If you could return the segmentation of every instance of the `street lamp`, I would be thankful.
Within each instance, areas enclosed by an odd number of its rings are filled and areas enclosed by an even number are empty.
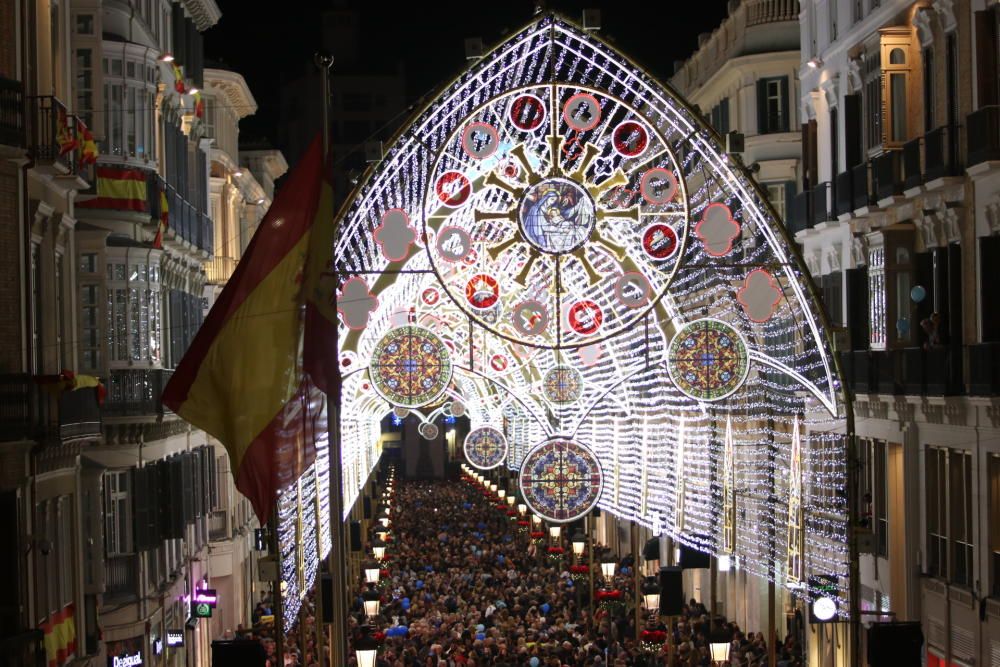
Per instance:
[[[720,628],[712,631],[709,635],[709,639],[711,658],[714,663],[720,664],[729,660],[730,651],[732,639],[730,634],[725,629]]]
[[[660,604],[660,589],[656,576],[646,577],[642,585],[641,590],[644,606],[649,613],[659,612]]]
[[[540,525],[542,521],[541,517],[537,514],[533,514],[532,517],[532,523],[536,526]]]
[[[513,508],[516,498],[512,495],[508,495],[506,498],[509,507]]]
[[[378,642],[372,637],[366,634],[354,641],[355,653],[358,667],[375,667],[377,656]]]
[[[561,526],[557,525],[553,525],[549,527],[549,533],[552,540],[558,541],[560,537],[561,533]]]
[[[527,507],[525,503],[521,502],[523,503],[518,503],[517,507],[519,514],[523,516],[526,512]]]
[[[388,527],[390,521],[391,520],[387,517],[384,516],[379,518],[379,523],[384,527]]]
[[[375,535],[378,540],[385,542],[385,539],[388,534],[388,531],[386,527],[382,526],[375,531]]]
[[[612,557],[605,557],[600,564],[602,574],[605,579],[610,582],[614,577],[617,561]]]
[[[380,577],[380,566],[376,563],[367,563],[364,568],[365,579],[367,584],[378,584]]]
[[[380,608],[380,596],[377,591],[370,589],[362,594],[363,602],[366,616],[370,619],[374,619],[378,616]]]
[[[586,545],[586,537],[581,533],[577,533],[571,537],[571,543],[573,554],[577,557],[581,556],[584,552]]]
[[[498,497],[502,500],[505,498],[506,494],[506,490],[502,489],[498,489],[497,492]]]
[[[372,549],[375,560],[381,561],[384,557],[386,548],[386,544],[381,540],[378,539],[372,542]]]

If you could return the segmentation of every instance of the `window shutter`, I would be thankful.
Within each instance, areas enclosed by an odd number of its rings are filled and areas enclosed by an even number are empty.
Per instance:
[[[133,484],[132,502],[133,506],[133,530],[135,550],[139,551],[149,549],[149,532],[148,528],[150,507],[148,500],[148,476],[146,468],[136,468],[132,470]]]
[[[770,131],[767,120],[766,79],[759,79],[757,82],[757,116],[758,134],[765,134]]]
[[[182,515],[184,524],[191,523],[194,519],[194,514],[195,508],[193,495],[194,491],[192,454],[185,453],[180,456],[181,461],[182,489]]]
[[[789,85],[788,76],[780,78],[781,102],[781,108],[779,109],[780,117],[780,127],[776,128],[778,131],[785,132],[789,131],[790,123],[790,115],[791,105],[789,97]]]
[[[213,447],[208,447],[206,451],[206,455],[208,470],[208,478],[210,485],[210,509],[214,511],[219,508],[219,486],[217,462]]]
[[[185,530],[184,497],[185,497],[183,481],[184,475],[183,471],[184,465],[183,458],[178,455],[171,458],[170,463],[170,506],[165,508],[169,515],[170,532],[169,537],[175,539],[183,538]]]
[[[198,448],[191,452],[191,467],[192,473],[193,501],[194,517],[202,517],[205,513],[205,487],[203,471],[203,448]]]
[[[862,127],[862,104],[861,95],[857,94],[845,95],[844,102],[844,136],[846,168],[849,169],[862,163],[863,132]]]

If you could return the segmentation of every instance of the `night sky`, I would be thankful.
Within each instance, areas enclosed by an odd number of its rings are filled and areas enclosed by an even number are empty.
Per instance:
[[[413,101],[456,75],[465,67],[464,38],[479,36],[488,49],[533,18],[533,0],[502,0],[486,3],[425,0],[407,3],[345,0],[286,0],[285,7],[297,9],[276,13],[274,4],[260,12],[257,4],[239,0],[217,0],[223,14],[218,24],[205,33],[205,57],[221,62],[244,76],[259,105],[258,113],[241,121],[241,144],[263,140],[276,147],[280,81],[299,75],[312,61],[312,55],[321,45],[321,12],[336,5],[360,9],[363,56],[372,73],[395,71],[398,63],[403,62],[409,101]],[[579,22],[584,6],[602,10],[602,36],[664,81],[673,72],[673,61],[686,58],[696,47],[698,33],[712,31],[726,15],[726,0],[668,0],[658,3],[630,1],[585,0],[581,2],[548,2],[547,6]]]

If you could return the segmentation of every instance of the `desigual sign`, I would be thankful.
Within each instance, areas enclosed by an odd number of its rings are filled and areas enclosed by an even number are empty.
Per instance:
[[[143,661],[141,651],[126,655],[109,657],[109,667],[139,667],[144,664]]]

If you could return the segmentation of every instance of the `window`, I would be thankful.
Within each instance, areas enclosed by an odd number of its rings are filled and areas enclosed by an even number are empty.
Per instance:
[[[879,557],[888,558],[888,516],[887,512],[888,500],[888,446],[884,440],[862,439],[859,443],[859,450],[861,461],[862,503],[859,513],[862,525],[874,532],[876,553]]]
[[[81,318],[81,351],[83,368],[92,371],[100,370],[101,362],[101,346],[99,324],[99,312],[98,301],[99,287],[95,284],[82,284],[80,288]]]
[[[107,312],[109,356],[111,361],[144,361],[158,364],[161,360],[161,319],[158,274],[151,271],[145,262],[133,262],[128,265],[116,262],[108,264]]]
[[[104,95],[105,110],[104,119],[104,137],[102,150],[108,154],[149,160],[154,158],[152,148],[155,143],[153,134],[156,84],[149,76],[157,71],[154,65],[137,61],[126,61],[123,73],[122,60],[105,58],[102,63],[105,74]]]
[[[877,350],[885,349],[886,343],[885,264],[885,248],[881,245],[873,245],[869,247],[868,258],[869,300],[869,342],[871,349]]]
[[[788,108],[788,77],[776,77],[758,80],[758,134],[764,134],[788,131],[789,125]]]
[[[973,564],[971,465],[971,452],[964,450],[929,447],[925,451],[925,469],[928,558],[927,566],[928,574],[946,579],[955,585],[971,586],[974,577]]]
[[[995,597],[1000,597],[1000,455],[991,455],[988,460],[989,488],[989,520],[990,532],[989,536],[991,557],[990,571],[991,585],[991,594]]]
[[[76,17],[76,26],[75,30],[78,35],[94,35],[94,19],[93,15],[87,14],[78,14]]]
[[[934,129],[935,90],[934,85],[934,50],[929,47],[923,50],[923,88],[924,98],[923,102],[924,126],[925,133]]]
[[[888,86],[887,97],[889,104],[887,119],[889,121],[888,134],[889,141],[892,145],[905,143],[908,137],[907,124],[907,82],[908,72],[905,52],[902,48],[896,47],[889,52],[889,63],[885,68],[885,73],[888,79]]]
[[[130,490],[131,469],[115,471],[109,471],[104,474],[105,494],[105,535],[107,552],[108,556],[132,554],[132,524]]]
[[[65,320],[64,308],[65,302],[65,287],[64,283],[65,269],[64,265],[65,253],[56,253],[54,264],[55,301],[54,306],[56,358],[59,369],[66,368],[65,350],[63,344],[66,339],[64,330]]]
[[[93,109],[93,77],[92,54],[91,49],[77,49],[74,64],[74,74],[76,94],[76,113],[81,116],[87,125],[91,126],[91,116]]]
[[[765,186],[768,199],[778,215],[780,220],[785,220],[786,216],[786,212],[787,192],[785,183],[767,183]]]
[[[32,347],[34,354],[34,361],[33,372],[37,374],[43,373],[44,363],[42,325],[44,318],[44,313],[42,299],[42,288],[43,272],[42,267],[40,245],[36,243],[31,243],[31,295],[32,301],[30,325],[31,329]]]
[[[853,0],[852,5],[853,5],[852,12],[852,19],[855,23],[859,21],[863,18],[864,13],[863,6],[863,0]]]
[[[829,41],[834,43],[838,38],[838,0],[828,0],[829,16],[829,28],[830,34]]]
[[[864,114],[865,150],[870,152],[881,147],[883,142],[882,131],[882,90],[883,86],[882,81],[880,53],[877,51],[867,53],[862,65],[863,83],[863,94]]]

